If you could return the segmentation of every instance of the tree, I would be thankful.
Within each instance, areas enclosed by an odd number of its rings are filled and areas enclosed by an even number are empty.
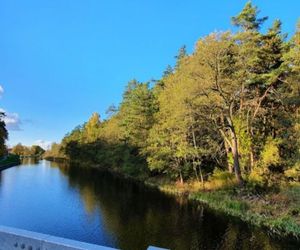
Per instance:
[[[169,174],[171,176],[178,177],[181,183],[192,170],[198,180],[198,174],[203,182],[202,168],[201,170],[203,160],[209,158],[210,149],[215,149],[214,142],[218,140],[211,140],[215,135],[206,129],[210,126],[204,123],[205,119],[199,119],[199,113],[195,107],[193,101],[198,95],[197,90],[200,85],[198,81],[193,80],[189,75],[194,73],[194,56],[188,56],[186,62],[172,74],[164,78],[164,87],[158,93],[158,102],[159,110],[155,116],[155,123],[149,135],[146,151],[148,152],[148,159],[149,166],[152,170]]]
[[[63,155],[61,144],[55,143],[55,142],[51,145],[50,149],[49,149],[43,154],[43,158],[48,159],[64,159],[65,157],[64,153]]]
[[[178,70],[180,66],[183,62],[184,60],[187,56],[186,46],[184,45],[179,49],[178,54],[179,55],[175,56],[176,61],[175,70]],[[173,71],[173,70],[171,71],[172,73]],[[170,68],[168,69],[170,70]]]
[[[116,114],[118,110],[116,106],[114,104],[110,105],[107,109],[106,112],[105,112],[108,117],[109,118],[115,114]]]
[[[98,139],[100,124],[100,115],[96,112],[92,114],[92,115],[88,121],[84,126],[83,133],[83,137],[85,138],[86,142],[94,142]]]
[[[263,149],[264,143],[272,131],[272,124],[277,123],[273,121],[274,113],[278,113],[283,107],[279,93],[284,86],[285,70],[282,66],[283,58],[288,48],[285,42],[285,35],[281,35],[281,22],[277,19],[266,34],[261,34],[255,29],[245,29],[235,35],[235,39],[239,46],[239,67],[237,77],[240,81],[241,86],[240,111],[240,121],[244,121],[244,129],[249,140],[247,152],[248,158],[247,162],[249,172],[253,169],[257,161],[260,156],[259,152]]]
[[[296,33],[295,34],[291,41],[291,47],[290,51],[286,54],[285,59],[284,65],[287,72],[289,72],[287,79],[288,86],[286,90],[285,94],[283,98],[285,105],[289,107],[288,111],[291,115],[292,121],[291,130],[289,134],[288,140],[286,144],[286,150],[289,154],[290,168],[285,169],[285,175],[289,178],[296,181],[300,181],[300,21],[297,25]]]
[[[24,155],[24,149],[25,147],[20,143],[19,143],[13,147],[12,150],[13,153],[20,156],[23,155]]]
[[[172,74],[174,70],[173,69],[169,64],[163,73],[163,78],[168,76],[168,75]]]
[[[140,148],[144,147],[149,131],[152,126],[153,122],[153,114],[155,113],[156,109],[154,105],[154,96],[150,88],[148,83],[140,83],[134,80],[128,83],[126,90],[123,96],[123,100],[120,106],[119,116],[120,118],[120,126],[122,129],[122,136],[124,141],[132,145]]]
[[[257,18],[257,16],[259,12],[257,8],[257,7],[252,5],[251,1],[248,1],[242,11],[235,17],[232,17],[232,20],[233,24],[240,27],[246,31],[254,30],[258,30],[263,23],[269,18],[267,17]]]
[[[6,147],[5,143],[8,138],[8,132],[6,128],[6,126],[4,120],[5,114],[4,112],[0,112],[0,157],[6,154]]]
[[[32,147],[31,145],[30,151],[32,156],[40,157],[41,156],[45,153],[45,150],[41,147],[38,145],[33,145]]]

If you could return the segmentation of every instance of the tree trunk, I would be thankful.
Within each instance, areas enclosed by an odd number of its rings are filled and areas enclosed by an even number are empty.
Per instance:
[[[199,171],[202,185],[203,189],[205,189],[204,182],[204,180],[202,172],[201,165],[199,165]]]
[[[200,182],[197,170],[197,167],[196,162],[193,162],[193,167],[197,181]]]
[[[233,162],[234,160],[233,166],[235,175],[238,182],[238,184],[242,186],[244,182],[242,177],[240,167],[239,160],[238,143],[236,135],[234,130],[231,130],[232,136],[232,146]]]
[[[254,155],[253,148],[251,145],[250,152],[250,167],[249,172],[251,172],[253,170],[254,166]]]
[[[180,179],[180,183],[183,184],[183,178],[181,170],[179,171]]]
[[[227,120],[230,126],[231,138],[231,146],[233,157],[233,165],[234,171],[237,181],[240,186],[243,186],[244,182],[242,177],[241,172],[239,161],[238,142],[238,141],[235,129],[233,122],[233,107],[234,103],[233,102],[230,104],[229,111],[229,117],[227,117]]]
[[[233,173],[233,168],[229,161],[228,162],[230,152],[229,150],[229,146],[227,142],[225,141],[224,140],[224,144],[227,160],[227,166],[229,173]]]

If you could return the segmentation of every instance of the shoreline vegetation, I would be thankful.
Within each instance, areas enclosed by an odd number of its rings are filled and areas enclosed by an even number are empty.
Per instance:
[[[149,184],[155,186],[164,193],[168,193],[176,195],[182,195],[187,196],[190,200],[199,202],[206,205],[210,208],[214,210],[239,219],[250,224],[251,225],[263,228],[274,236],[282,238],[289,238],[296,241],[300,240],[299,206],[300,196],[299,198],[300,188],[298,187],[288,188],[285,190],[275,194],[268,194],[264,195],[258,194],[249,194],[249,190],[246,189],[242,190],[232,187],[227,189],[207,190],[199,189],[195,188],[195,183],[183,185],[179,185],[175,183],[161,185],[154,182]],[[293,202],[295,198],[297,201]]]
[[[0,171],[4,170],[4,169],[18,165],[21,163],[20,157],[18,155],[8,154],[10,155],[5,156],[1,159],[0,160]]]

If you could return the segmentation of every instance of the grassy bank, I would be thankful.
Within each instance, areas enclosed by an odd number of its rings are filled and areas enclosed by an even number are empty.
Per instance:
[[[246,187],[241,189],[233,186],[229,188],[219,188],[214,190],[210,189],[205,189],[199,184],[193,182],[182,185],[175,183],[161,183],[161,181],[157,182],[152,179],[151,182],[147,181],[146,184],[152,186],[156,186],[163,192],[176,195],[183,195],[187,197],[191,200],[197,201],[205,204],[214,210],[240,219],[254,226],[258,226],[267,230],[275,236],[282,237],[291,237],[296,240],[300,240],[300,184],[283,187],[275,192],[267,192],[263,194],[254,193]]]
[[[19,165],[20,163],[20,157],[17,155],[9,154],[8,156],[3,158],[3,159],[0,160],[0,170],[2,170],[8,167],[15,166],[15,165]]]
[[[300,210],[300,187],[294,188],[287,189],[275,194],[269,194],[265,196],[250,195],[234,192],[229,193],[222,190],[210,192],[200,192],[191,194],[191,198],[207,204],[212,208],[230,215],[238,217],[243,220],[254,225],[266,228],[274,234],[282,236],[291,236],[300,239],[300,218],[299,214]],[[287,193],[292,194],[292,196],[288,196]]]

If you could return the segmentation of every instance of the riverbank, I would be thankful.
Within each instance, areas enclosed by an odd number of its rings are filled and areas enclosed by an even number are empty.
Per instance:
[[[110,169],[109,172],[130,180],[141,182],[145,185],[149,187],[158,189],[164,193],[177,196],[183,196],[192,201],[204,204],[215,211],[241,220],[253,226],[262,228],[276,237],[283,238],[290,238],[296,241],[300,241],[300,184],[286,186],[276,191],[271,191],[259,194],[254,192],[246,186],[243,189],[236,185],[221,187],[214,189],[203,188],[202,184],[198,182],[189,182],[182,184],[155,177],[149,179],[142,177],[133,177],[124,173]],[[106,169],[101,167],[98,169]],[[210,183],[206,183],[206,187]]]
[[[298,241],[300,240],[300,186],[293,186],[287,187],[277,192],[271,192],[263,194],[252,194],[247,188],[239,189],[233,187],[229,189],[207,190],[192,190],[195,189],[188,184],[179,186],[173,183],[174,184],[160,185],[156,185],[162,192],[177,195],[184,195],[190,200],[196,201],[205,204],[214,210],[228,215],[237,218],[254,226],[263,228],[276,237],[290,237]],[[155,182],[151,182],[151,186],[156,186]]]
[[[82,164],[76,163],[80,167],[97,169],[100,171],[107,171],[121,178],[141,183],[146,186],[157,189],[166,194],[178,196],[183,196],[189,200],[203,204],[217,212],[239,219],[253,226],[262,228],[278,238],[290,238],[297,241],[300,241],[300,185],[295,184],[284,187],[276,191],[270,191],[262,193],[256,193],[247,187],[241,188],[234,184],[229,186],[224,187],[220,186],[212,189],[207,181],[204,188],[200,182],[189,182],[182,184],[168,180],[167,178],[139,176],[132,176],[124,173],[117,168],[108,168],[95,164],[90,164],[86,162]]]
[[[4,159],[0,160],[0,171],[7,169],[7,168],[15,166],[20,164],[21,163],[20,158],[19,156],[10,154],[11,155],[6,156]]]
[[[61,157],[47,156],[42,158],[45,160],[50,161],[57,162],[61,163],[68,162],[66,158]]]

